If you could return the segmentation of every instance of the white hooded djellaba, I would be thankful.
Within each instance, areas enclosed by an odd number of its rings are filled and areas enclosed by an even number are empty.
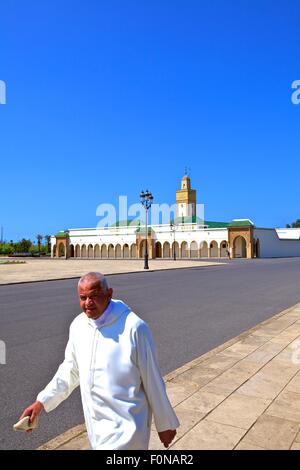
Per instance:
[[[158,432],[178,428],[179,422],[167,396],[164,382],[159,369],[151,333],[147,324],[141,319],[124,303],[118,300],[111,300],[105,311],[98,320],[89,319],[84,312],[78,315],[71,324],[69,339],[66,349],[64,362],[60,365],[54,377],[37,398],[48,412],[55,408],[72,393],[79,384],[88,436],[93,449],[120,450],[148,449],[152,414]]]

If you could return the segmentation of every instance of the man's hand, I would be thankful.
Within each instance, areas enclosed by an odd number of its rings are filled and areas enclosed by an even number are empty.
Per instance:
[[[168,448],[169,444],[170,445],[174,438],[176,434],[176,430],[164,430],[166,431],[158,432],[159,437],[165,448]]]
[[[44,407],[42,403],[38,401],[37,401],[25,409],[19,419],[21,419],[25,417],[26,416],[30,416],[30,420],[29,418],[30,423],[33,423],[34,420],[38,418],[40,414],[44,411]],[[32,429],[25,431],[29,433],[32,432]]]

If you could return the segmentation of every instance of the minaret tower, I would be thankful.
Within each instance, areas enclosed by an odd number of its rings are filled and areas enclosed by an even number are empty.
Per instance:
[[[176,191],[176,217],[196,217],[196,190],[191,189],[191,185],[190,178],[186,172],[181,181],[181,189]]]

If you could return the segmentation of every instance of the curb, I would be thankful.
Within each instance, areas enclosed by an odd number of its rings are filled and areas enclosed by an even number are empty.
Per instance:
[[[164,380],[166,383],[171,381],[190,369],[229,347],[250,335],[263,326],[286,314],[290,311],[300,306],[300,302],[290,307],[289,307],[265,320],[246,331],[217,347],[180,367],[164,376]],[[81,424],[70,429],[64,433],[49,441],[36,449],[37,450],[58,450],[62,446],[86,432],[85,424]]]
[[[74,427],[68,430],[62,434],[54,438],[36,449],[37,450],[55,450],[59,448],[61,446],[67,443],[73,439],[78,437],[86,431],[85,423]]]
[[[223,266],[227,264],[222,262],[212,262],[211,264],[203,266],[189,266],[165,268],[153,269],[138,271],[134,271],[115,273],[106,273],[105,276],[111,276],[129,274],[133,274],[149,272],[154,273],[152,272],[165,271],[184,269],[204,269],[211,266]],[[76,275],[78,276],[73,276],[60,278],[44,279],[21,281],[6,283],[0,283],[0,287],[4,286],[13,285],[27,284],[32,283],[40,283],[44,282],[57,281],[73,279],[80,279],[81,275]]]

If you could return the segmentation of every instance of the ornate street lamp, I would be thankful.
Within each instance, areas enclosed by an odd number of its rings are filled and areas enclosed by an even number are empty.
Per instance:
[[[174,241],[173,258],[175,262],[176,260],[176,254],[175,237],[175,233],[178,227],[178,225],[172,222],[170,222],[170,228],[174,235]]]
[[[152,204],[154,199],[152,193],[147,190],[145,192],[141,190],[140,196],[140,200],[146,212],[146,240],[144,258],[144,269],[149,269],[148,260],[148,226],[147,228],[148,222],[148,211]]]

